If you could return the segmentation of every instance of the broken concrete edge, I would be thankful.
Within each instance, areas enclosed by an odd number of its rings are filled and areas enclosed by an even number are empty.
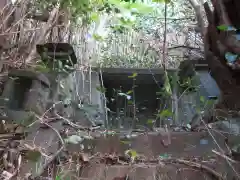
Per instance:
[[[99,138],[98,140],[96,145],[97,145],[94,149],[98,146],[104,146],[104,148],[108,148],[108,150],[106,149],[102,151],[100,147],[95,150],[97,151],[92,153],[94,154],[100,153],[101,154],[108,159],[112,157],[111,155],[108,157],[105,156],[107,154],[111,154],[112,150],[115,150],[116,153],[119,147],[120,149],[120,146],[116,146],[116,140],[114,137],[110,137],[108,138],[103,138],[102,141]],[[180,160],[179,161],[177,155],[175,158],[173,155],[173,159],[166,159],[172,163],[181,164],[198,168],[202,168],[203,170],[208,171],[209,169],[208,167],[205,168],[205,170],[201,163],[200,166],[196,162],[192,162],[182,159]],[[197,141],[202,138],[202,137],[204,134],[208,134],[208,132],[202,132],[194,133],[198,139],[196,142],[195,140],[197,139],[193,138],[193,134],[189,132],[185,132],[187,133],[180,133],[185,137],[188,143],[192,145],[193,143],[198,144],[200,143]],[[36,167],[37,164],[42,163],[40,164],[42,164],[41,168],[32,173],[32,175],[37,175],[45,169],[46,169],[49,163],[51,163],[51,161],[43,162],[41,159],[41,162],[39,160],[39,163],[35,162],[31,162],[33,163],[29,164],[29,167]],[[134,148],[133,149],[141,155],[143,152],[141,154],[140,150],[144,150],[144,148],[142,145],[146,138],[142,137],[138,139],[142,141],[138,141],[135,147],[137,148],[132,147]],[[149,139],[147,138],[148,141],[152,147],[146,151],[146,158],[149,150],[154,150],[154,148],[152,145],[156,144],[150,142],[158,142],[157,139]],[[179,138],[179,133],[176,133],[176,132],[172,134],[176,137],[172,139],[176,141],[171,144],[173,145],[177,145],[179,148],[179,145],[175,144],[181,139],[177,139],[175,138]],[[154,156],[157,157],[166,151],[166,148],[162,148],[164,147],[160,148],[162,149],[161,152],[155,153],[158,156]],[[217,173],[218,172],[213,171],[212,173],[211,168],[209,173],[219,177],[222,176]],[[52,160],[61,152],[62,149],[60,149],[56,152],[60,152],[58,153],[54,153],[54,154],[51,159]],[[175,152],[175,147],[170,148],[172,149],[168,149],[168,153],[170,152],[171,154],[171,150]],[[151,135],[151,137],[158,137],[160,140],[160,136]],[[78,147],[77,150],[81,152],[81,150],[79,149],[79,145],[75,145]],[[50,129],[47,130],[49,130],[57,136],[54,131],[53,131]],[[212,147],[209,147],[209,152],[211,152]],[[186,153],[187,158],[188,160],[189,153]],[[184,157],[183,155],[179,154],[181,158]],[[189,156],[191,157],[198,157],[196,154],[195,156]],[[68,147],[65,148],[70,152]],[[158,147],[161,146],[160,144],[156,146]],[[21,172],[25,175],[24,171]],[[35,137],[35,135],[31,136],[34,137]],[[201,145],[201,146],[205,146],[206,144],[205,145]],[[199,149],[197,146],[196,149]],[[122,154],[119,151],[120,155]],[[45,131],[48,129],[43,130]],[[211,136],[208,137],[211,138]],[[121,143],[120,140],[119,143]],[[126,149],[128,149],[127,146]],[[182,148],[183,149],[181,146],[180,149]],[[144,158],[145,156],[145,155],[143,156]],[[28,141],[31,142],[33,141]],[[156,163],[158,162],[157,160]],[[114,144],[115,142],[115,146]]]
[[[112,73],[116,74],[117,73],[131,74],[131,73],[135,72],[139,74],[162,74],[164,73],[164,69],[163,67],[155,68],[133,68],[115,67],[104,67],[102,68],[96,66],[91,68],[93,69],[91,70],[98,72],[99,72],[101,68],[101,71],[103,72],[111,74]],[[186,61],[190,61],[194,66],[196,71],[206,71],[209,69],[208,66],[207,62],[204,60],[183,60]],[[166,71],[170,73],[172,72],[173,73],[179,70],[177,69],[179,68],[167,68]]]
[[[8,76],[11,77],[26,77],[34,80],[38,80],[40,81],[49,88],[50,86],[50,82],[48,78],[44,75],[41,73],[36,72],[29,70],[13,70],[9,72]]]

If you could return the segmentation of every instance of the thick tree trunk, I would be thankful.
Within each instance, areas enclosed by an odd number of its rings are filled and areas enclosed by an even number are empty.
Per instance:
[[[202,30],[202,34],[204,37],[205,53],[205,57],[209,66],[212,77],[213,77],[221,90],[222,94],[221,100],[218,105],[217,108],[228,110],[240,111],[240,70],[238,69],[233,70],[232,68],[228,66],[225,57],[225,52],[230,52],[236,54],[240,54],[240,41],[237,40],[235,36],[236,32],[219,31],[216,26],[222,25],[233,26],[236,28],[240,28],[240,0],[211,0],[215,11],[211,11],[207,3],[204,4],[204,8],[206,12],[209,25],[206,30]],[[203,18],[199,17],[199,13],[196,11],[198,7],[196,5],[195,0],[189,0],[193,6],[196,12],[197,18],[200,26],[202,26]]]

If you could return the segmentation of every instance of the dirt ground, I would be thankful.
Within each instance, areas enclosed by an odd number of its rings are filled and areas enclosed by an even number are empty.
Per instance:
[[[194,179],[198,180],[207,179],[221,179],[232,180],[236,176],[234,171],[239,172],[239,163],[237,162],[231,163],[233,167],[230,167],[225,158],[213,152],[212,149],[219,153],[219,147],[226,152],[227,148],[225,145],[225,137],[216,133],[212,132],[212,136],[207,132],[176,132],[171,134],[171,144],[166,147],[161,142],[164,137],[158,134],[145,134],[137,136],[127,143],[122,141],[118,136],[116,136],[105,138],[104,137],[98,138],[92,142],[91,160],[90,160],[80,168],[76,168],[75,176],[73,172],[69,173],[66,177],[70,175],[71,178],[78,179],[80,178],[92,180],[123,180],[127,179],[132,180],[179,180]],[[139,159],[132,163],[125,159],[125,152],[129,149],[133,149],[138,153]],[[67,150],[73,153],[77,148],[75,145],[70,145]],[[72,165],[67,164],[64,171],[73,170]],[[86,149],[85,154],[90,153]]]
[[[229,147],[226,143],[226,137],[229,142],[239,141],[239,137],[220,133],[215,130],[204,130],[201,132],[171,132],[166,135],[156,132],[144,132],[132,133],[131,138],[123,137],[122,134],[109,135],[105,136],[99,131],[88,131],[84,133],[95,138],[86,140],[79,144],[67,144],[67,146],[62,146],[60,137],[64,137],[63,132],[66,133],[66,127],[62,127],[61,122],[53,122],[49,124],[52,128],[39,127],[39,125],[33,126],[25,140],[20,140],[20,144],[18,148],[22,158],[18,167],[18,175],[14,179],[24,179],[73,180],[155,180],[185,180],[189,179],[202,180],[204,179],[209,180],[215,179],[220,180],[234,180],[239,179],[240,168],[238,159],[225,155],[229,153]],[[25,158],[26,147],[28,149],[41,151],[40,158],[36,161],[31,161]],[[67,127],[67,132],[73,134],[80,134],[76,129]],[[3,157],[6,150],[6,144],[2,149]],[[5,158],[10,161],[12,156]],[[12,152],[11,147],[7,151]],[[8,169],[7,172],[12,172]],[[18,163],[20,158],[18,157]]]

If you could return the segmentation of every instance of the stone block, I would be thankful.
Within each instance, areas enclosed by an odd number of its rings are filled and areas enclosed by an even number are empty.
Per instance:
[[[28,91],[26,99],[24,105],[24,109],[27,110],[32,111],[38,114],[43,114],[45,111],[47,106],[47,102],[49,97],[50,91],[51,90],[38,80],[33,80],[32,83],[31,89]]]
[[[1,99],[0,100],[0,104],[11,110],[15,110],[20,111],[24,110],[29,111],[33,111],[38,114],[43,114],[46,109],[47,101],[49,97],[50,91],[50,83],[48,79],[44,74],[31,71],[21,70],[14,70],[9,73],[9,77],[6,83],[5,84]]]

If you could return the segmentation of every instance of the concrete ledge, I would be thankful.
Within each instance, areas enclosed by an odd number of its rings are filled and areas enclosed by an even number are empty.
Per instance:
[[[114,67],[110,68],[103,68],[101,69],[103,73],[114,74],[132,74],[134,72],[140,74],[160,74],[158,75],[164,74],[164,69],[160,67],[160,68],[125,68],[117,67]],[[187,61],[191,61],[194,65],[194,66],[197,71],[205,71],[209,69],[208,66],[207,62],[204,60],[184,60]],[[174,72],[178,70],[177,68],[168,68],[167,71],[170,72]],[[93,70],[98,72],[100,68],[98,67],[93,67]]]

